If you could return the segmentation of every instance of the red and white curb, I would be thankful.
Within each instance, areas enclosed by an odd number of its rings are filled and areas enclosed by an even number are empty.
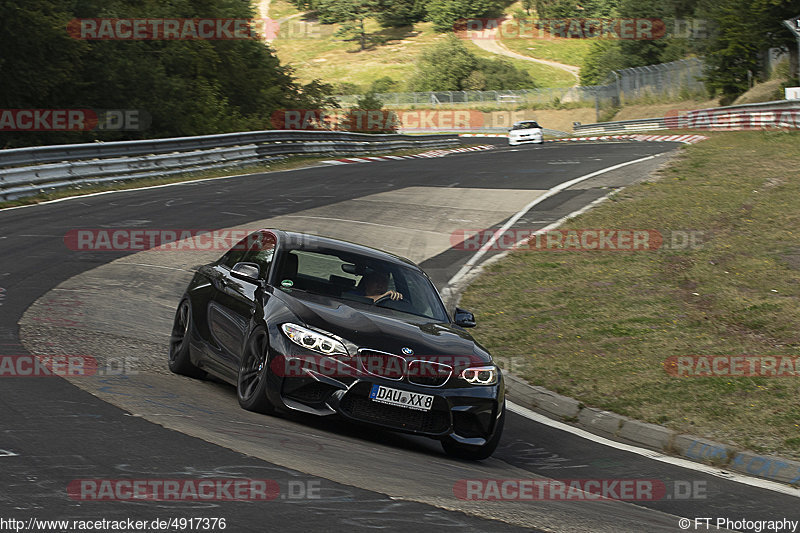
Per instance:
[[[680,142],[686,144],[693,144],[708,138],[702,135],[647,135],[637,134],[635,135],[612,135],[584,137],[573,137],[543,140],[546,142],[585,141],[631,140],[638,141],[673,142]],[[460,134],[460,137],[502,137],[507,138],[508,136],[504,134]]]
[[[686,144],[693,144],[699,142],[708,138],[708,137],[701,135],[639,135],[619,135],[603,136],[581,137],[575,137],[545,140],[545,142],[580,141],[594,141],[617,140],[652,141],[657,142],[680,142]]]
[[[343,158],[339,159],[322,161],[322,163],[338,165],[356,163],[365,163],[381,161],[427,158],[443,157],[450,154],[457,153],[488,150],[493,149],[494,145],[480,145],[482,146],[469,147],[441,150],[433,150],[413,155],[391,156],[392,155],[382,156],[372,156],[353,158]]]

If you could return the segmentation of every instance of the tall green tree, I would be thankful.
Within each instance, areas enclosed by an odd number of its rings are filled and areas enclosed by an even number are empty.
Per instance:
[[[340,27],[335,35],[359,42],[360,50],[365,50],[369,41],[369,35],[366,29],[365,20],[378,16],[381,12],[381,6],[379,0],[319,0],[318,7],[320,14],[320,20],[325,23],[339,23]]]
[[[428,0],[426,5],[427,15],[426,19],[432,22],[436,31],[441,32],[445,32],[452,31],[455,23],[461,19],[498,16],[502,13],[504,3],[500,0]]]
[[[426,14],[425,3],[423,0],[379,0],[379,11],[377,15],[378,22],[384,27],[400,27],[412,25],[423,20]]]
[[[464,82],[477,67],[477,59],[456,36],[449,35],[446,40],[423,52],[417,63],[416,72],[410,83],[412,90],[419,91],[452,91],[465,89]]]
[[[726,102],[748,89],[748,81],[751,76],[756,77],[764,70],[764,60],[766,51],[772,47],[780,47],[790,51],[796,48],[794,37],[783,25],[781,21],[800,14],[800,3],[796,0],[729,0],[725,2],[715,2],[705,0],[698,9],[698,13],[714,21],[711,36],[699,43],[707,65],[707,87],[719,93]]]
[[[384,109],[382,101],[373,93],[371,92],[357,100],[357,105],[353,108],[349,109],[344,118],[342,126],[346,130],[354,132],[380,134],[396,133],[401,125],[397,114],[390,110]]]

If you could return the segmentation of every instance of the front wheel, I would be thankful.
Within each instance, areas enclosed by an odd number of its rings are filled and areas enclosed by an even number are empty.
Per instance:
[[[506,410],[504,402],[502,409],[502,413],[497,421],[495,431],[491,438],[485,444],[478,446],[468,445],[460,443],[449,437],[441,441],[442,446],[445,452],[449,455],[458,458],[470,460],[481,460],[490,457],[494,452],[498,446],[503,430]]]
[[[172,372],[195,378],[201,379],[206,376],[206,372],[197,367],[191,362],[190,355],[190,345],[193,332],[193,325],[191,309],[191,304],[188,298],[184,297],[181,301],[176,312],[170,340],[168,362],[168,366]]]
[[[246,410],[264,413],[270,413],[275,410],[266,395],[268,368],[267,362],[269,345],[267,333],[262,327],[253,332],[247,342],[241,359],[237,382],[237,395],[240,406]]]

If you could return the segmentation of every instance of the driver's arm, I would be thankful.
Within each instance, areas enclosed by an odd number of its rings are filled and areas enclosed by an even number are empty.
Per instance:
[[[402,300],[403,298],[402,293],[395,291],[389,290],[384,293],[376,296],[372,296],[374,302],[376,302],[384,297],[388,297],[392,300]]]

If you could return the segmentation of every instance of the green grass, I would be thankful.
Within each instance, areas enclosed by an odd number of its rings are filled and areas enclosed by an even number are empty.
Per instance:
[[[443,37],[432,31],[431,24],[418,24],[413,27],[382,29],[373,21],[368,21],[368,31],[372,32],[380,42],[361,52],[357,43],[343,40],[333,35],[337,25],[322,26],[320,32],[323,38],[307,39],[275,39],[273,45],[281,62],[292,66],[299,81],[306,83],[316,78],[329,83],[338,83],[345,82],[367,87],[375,80],[387,76],[403,84],[414,75],[416,61],[423,50]]]
[[[271,0],[269,10],[269,17],[274,20],[279,20],[300,13],[295,6],[288,2],[281,0]]]
[[[569,65],[582,66],[591,46],[591,41],[584,39],[536,39],[521,37],[502,38],[502,43],[517,53],[540,59],[550,60]]]
[[[468,49],[478,57],[484,57],[492,59],[501,59],[510,62],[519,69],[528,72],[538,88],[559,87],[570,87],[576,84],[577,80],[573,75],[559,68],[520,59],[498,55],[481,49],[469,40],[463,40]]]
[[[419,23],[411,27],[381,29],[375,21],[368,21],[367,30],[374,35],[376,42],[366,50],[360,51],[357,43],[343,40],[334,35],[338,25],[320,25],[317,34],[320,38],[280,38],[273,41],[272,45],[282,63],[291,66],[300,82],[307,83],[315,78],[330,83],[352,83],[367,88],[374,80],[387,76],[401,84],[400,91],[405,91],[405,84],[414,75],[416,61],[424,50],[445,37],[434,32],[431,23]],[[568,87],[574,85],[575,77],[560,69],[527,61],[499,56],[483,50],[465,40],[466,45],[470,51],[481,57],[505,59],[529,73],[538,87]]]
[[[800,184],[795,164],[800,156],[800,132],[708,132],[710,139],[684,149],[673,163],[660,173],[660,180],[629,187],[606,202],[566,224],[564,228],[655,229],[668,236],[671,231],[702,231],[705,242],[697,248],[634,252],[597,252],[519,251],[487,269],[465,293],[461,306],[475,310],[479,325],[475,334],[507,367],[530,382],[578,399],[584,404],[764,452],[776,452],[800,458],[800,378],[673,378],[664,371],[664,360],[673,355],[800,355]]]

